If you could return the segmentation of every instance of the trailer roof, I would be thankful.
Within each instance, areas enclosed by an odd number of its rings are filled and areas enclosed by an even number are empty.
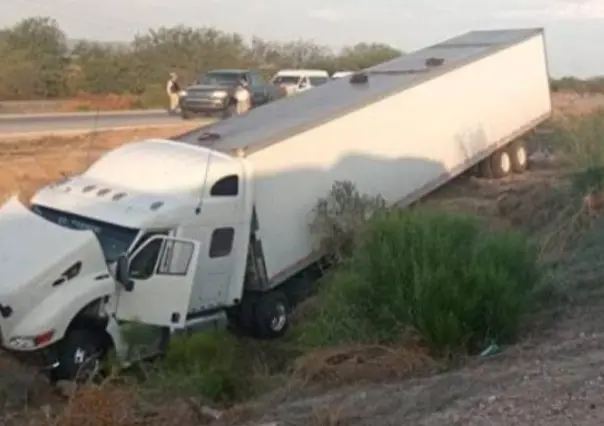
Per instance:
[[[248,154],[334,119],[453,70],[543,33],[542,28],[473,31],[400,57],[365,70],[369,79],[368,84],[351,84],[349,78],[343,78],[288,98],[282,99],[252,110],[245,115],[217,122],[175,137],[173,140],[210,147],[219,151],[230,153],[238,149],[244,149]],[[445,61],[436,66],[427,66],[426,59],[437,58]]]

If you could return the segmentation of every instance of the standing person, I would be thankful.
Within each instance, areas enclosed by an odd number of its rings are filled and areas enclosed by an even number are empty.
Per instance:
[[[180,86],[178,82],[178,77],[176,73],[172,72],[166,86],[166,89],[169,100],[169,113],[177,113],[179,109],[179,98]]]
[[[242,115],[248,112],[251,108],[251,101],[252,99],[251,92],[248,86],[247,80],[244,75],[239,81],[239,83],[235,91],[235,98],[237,102],[236,109],[237,115]]]

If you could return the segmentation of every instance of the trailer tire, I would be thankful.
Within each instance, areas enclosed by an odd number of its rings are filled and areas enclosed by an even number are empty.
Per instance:
[[[73,381],[84,381],[92,379],[100,373],[101,367],[101,361],[106,348],[103,347],[103,340],[99,334],[93,330],[76,328],[67,332],[66,336],[56,346],[58,366],[51,372],[51,379],[54,381],[64,380]]]
[[[497,179],[502,178],[509,175],[512,171],[512,162],[511,157],[507,150],[502,149],[492,154],[489,159],[491,164],[492,177]]]
[[[287,297],[281,291],[272,291],[261,296],[257,302],[254,310],[255,324],[255,329],[257,337],[264,339],[274,339],[283,336],[289,327],[289,313],[290,309]]]
[[[525,171],[528,167],[528,154],[525,145],[523,141],[517,141],[510,144],[507,150],[511,161],[511,168],[514,173],[521,173]]]

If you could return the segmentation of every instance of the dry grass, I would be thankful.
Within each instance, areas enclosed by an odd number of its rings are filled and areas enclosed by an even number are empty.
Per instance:
[[[166,138],[198,126],[195,122],[187,123],[180,126],[161,128],[146,128],[98,132],[93,134],[64,137],[51,137],[0,142],[0,203],[12,194],[19,193],[25,198],[29,197],[39,188],[66,175],[71,175],[82,171],[103,153],[108,150],[132,141],[151,137]]]
[[[430,355],[427,349],[417,344],[396,347],[377,345],[361,345],[346,347],[321,349],[310,352],[296,360],[294,368],[294,376],[299,378],[305,383],[319,383],[323,386],[333,387],[360,381],[379,381],[389,379],[405,377],[429,366],[433,367],[437,364]]]
[[[566,116],[574,116],[591,114],[598,109],[604,106],[604,95],[599,93],[592,93],[580,94],[572,92],[558,92],[556,93],[552,93],[552,103],[554,111],[554,118],[560,118]]]

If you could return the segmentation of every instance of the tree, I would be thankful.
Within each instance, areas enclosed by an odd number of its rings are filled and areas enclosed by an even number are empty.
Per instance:
[[[26,79],[20,78],[21,82],[16,93],[27,93],[31,91],[35,96],[44,97],[54,97],[62,95],[65,89],[65,70],[67,63],[67,56],[68,50],[65,35],[53,19],[42,17],[35,17],[26,19],[7,30],[3,31],[2,38],[6,49],[8,49],[13,60],[19,60],[20,62],[8,62],[13,72],[21,68],[28,71]],[[24,84],[31,84],[32,88],[27,88]],[[3,56],[3,62],[6,63],[7,58]],[[31,75],[32,71],[36,74],[35,78]]]
[[[269,41],[255,37],[248,44],[240,34],[225,32],[211,27],[193,28],[182,26],[156,28],[138,35],[129,43],[119,45],[85,41],[79,42],[72,49],[68,48],[66,36],[53,19],[42,17],[27,18],[11,27],[0,30],[0,56],[4,60],[0,71],[0,95],[2,99],[29,99],[67,97],[82,92],[93,94],[128,94],[143,95],[150,91],[163,95],[163,85],[170,72],[178,72],[185,84],[195,79],[198,74],[214,68],[257,68],[270,75],[280,68],[320,68],[332,72],[344,69],[361,69],[400,55],[400,51],[381,43],[360,43],[337,52],[327,47],[305,40],[285,42]]]

